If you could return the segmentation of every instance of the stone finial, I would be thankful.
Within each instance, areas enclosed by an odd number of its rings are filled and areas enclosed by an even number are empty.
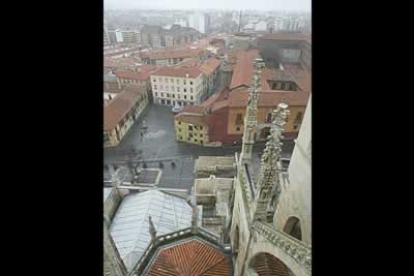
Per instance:
[[[149,214],[149,231],[151,238],[152,242],[155,242],[156,240],[156,235],[157,233],[151,217]]]
[[[198,224],[197,226],[198,218],[198,209],[197,204],[193,204],[192,207],[192,213],[191,230],[193,234],[194,234],[198,232]]]

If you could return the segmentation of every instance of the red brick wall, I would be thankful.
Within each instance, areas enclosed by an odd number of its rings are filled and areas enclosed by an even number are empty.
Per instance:
[[[231,144],[235,141],[240,142],[243,135],[229,135],[227,131],[228,121],[228,116],[229,108],[227,107],[219,110],[211,114],[206,116],[206,121],[209,126],[209,141],[212,142],[220,141],[224,144]]]

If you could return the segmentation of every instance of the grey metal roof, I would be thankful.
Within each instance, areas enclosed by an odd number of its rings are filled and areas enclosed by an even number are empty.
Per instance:
[[[109,195],[112,190],[112,188],[104,188],[104,202],[105,202]]]
[[[149,225],[149,221],[148,217],[150,214],[158,235],[160,235],[186,228],[191,226],[192,209],[185,199],[156,190],[149,190],[144,192],[129,195],[125,197],[120,205],[111,225],[110,232],[116,245],[121,257],[129,271],[132,269],[150,242]]]

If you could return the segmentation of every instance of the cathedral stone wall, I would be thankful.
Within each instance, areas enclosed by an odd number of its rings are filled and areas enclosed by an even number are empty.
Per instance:
[[[277,209],[274,216],[274,226],[279,230],[283,231],[287,222],[290,217],[296,217],[299,219],[302,236],[302,241],[311,244],[311,160],[311,96],[310,98],[302,126],[293,152],[288,171],[289,177],[289,181],[286,185],[282,185],[282,191]]]

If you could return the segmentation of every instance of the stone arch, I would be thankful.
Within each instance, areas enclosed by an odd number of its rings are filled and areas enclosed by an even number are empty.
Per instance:
[[[265,252],[260,252],[251,258],[248,264],[248,269],[255,272],[259,276],[291,276],[290,272],[287,266],[279,259],[273,255]]]
[[[299,218],[295,217],[296,216],[293,216],[289,217],[284,226],[283,231],[284,232],[299,240],[302,240],[302,231],[300,222]]]
[[[286,266],[287,270],[287,276],[311,276],[311,272],[307,270],[304,266],[299,264],[292,258],[283,250],[271,243],[267,241],[265,242],[254,242],[248,250],[249,257],[247,259],[245,269],[251,270],[250,265],[253,258],[257,255],[261,253],[267,253],[275,257],[279,260]]]

